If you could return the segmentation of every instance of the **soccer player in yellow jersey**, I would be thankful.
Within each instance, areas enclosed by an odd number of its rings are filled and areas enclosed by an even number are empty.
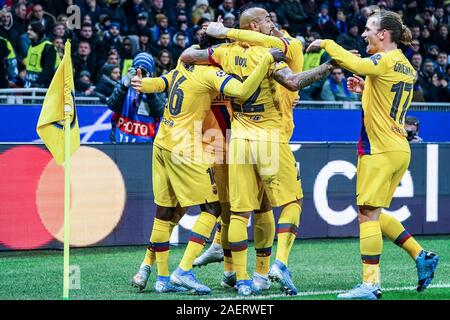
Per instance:
[[[160,292],[177,291],[182,287],[200,294],[208,294],[211,290],[196,279],[192,271],[192,263],[201,251],[212,230],[221,211],[213,169],[205,157],[202,146],[202,135],[201,126],[215,96],[219,92],[232,97],[246,99],[254,93],[273,65],[274,59],[281,60],[285,56],[278,50],[265,51],[260,64],[242,84],[219,68],[212,66],[198,66],[179,63],[173,71],[158,78],[133,78],[132,85],[138,91],[148,93],[168,91],[169,96],[153,149],[152,174],[154,195],[157,208],[150,240],[155,251],[158,274],[156,290]],[[169,250],[170,224],[178,203],[182,208],[199,204],[202,211],[192,229],[189,242],[179,266],[172,274],[169,281],[168,258]]]
[[[410,160],[410,149],[404,125],[405,115],[412,99],[415,71],[398,46],[399,44],[410,45],[412,35],[397,13],[377,9],[369,17],[362,37],[368,42],[367,51],[372,57],[362,59],[347,51],[331,40],[315,40],[307,50],[323,48],[338,64],[356,74],[366,76],[365,87],[356,77],[349,80],[349,88],[354,91],[362,91],[362,126],[358,149],[357,181],[356,192],[360,230],[360,250],[363,267],[363,282],[351,290],[337,296],[343,299],[381,299],[379,258],[382,252],[382,233],[397,244],[405,249],[416,262],[419,280],[417,290],[422,291],[428,286],[433,276],[439,257],[431,252],[427,252],[411,237],[398,220],[389,215],[382,213],[382,208],[389,208],[394,193],[408,167]]]
[[[206,33],[211,36],[223,39],[227,38],[257,46],[278,48],[286,54],[288,67],[295,73],[301,72],[303,68],[303,46],[299,40],[290,36],[286,31],[280,31],[273,25],[265,24],[268,14],[266,10],[250,4],[240,9],[240,30],[227,28],[220,22],[209,23]],[[271,285],[266,285],[268,278],[271,248],[273,243],[273,236],[275,232],[275,223],[272,210],[268,211],[255,211],[255,227],[256,271],[253,276],[254,285],[261,289],[268,289]],[[298,212],[299,218],[294,221],[300,221],[302,199],[287,204],[280,217],[278,225],[278,236],[280,243],[270,277],[274,280],[281,283],[283,289],[285,285],[283,275],[278,269],[283,269],[287,265],[291,246],[296,236],[297,225],[293,228],[286,228],[293,218],[291,211]],[[282,117],[282,126],[279,133],[285,136],[285,140],[289,141],[292,135],[294,126],[293,117],[293,106],[298,96],[298,91],[291,91],[276,82],[276,92]],[[264,21],[262,27],[254,21]]]
[[[297,91],[327,75],[331,67],[331,64],[325,64],[312,70],[294,74],[287,65],[281,65],[272,72],[273,77],[265,78],[256,92],[248,99],[234,99],[232,103],[233,109],[233,116],[229,154],[229,185],[232,216],[229,229],[229,239],[233,260],[233,265],[236,270],[238,293],[242,295],[249,295],[258,291],[247,273],[247,224],[251,212],[260,209],[261,197],[266,194],[272,206],[283,206],[285,221],[279,225],[279,232],[287,236],[279,237],[278,246],[286,260],[293,243],[299,222],[301,208],[298,201],[303,197],[295,160],[288,144],[289,140],[283,129],[283,118],[275,80],[291,90]],[[245,79],[252,70],[258,65],[262,54],[268,49],[243,43],[231,43],[203,50],[189,49],[180,56],[185,63],[208,63],[219,65],[227,72],[232,74],[239,79]],[[282,291],[288,294],[298,294],[285,263],[277,260],[277,264],[273,269],[274,278],[282,279]],[[250,26],[270,31],[274,26],[267,11],[259,8],[258,15],[247,23]]]

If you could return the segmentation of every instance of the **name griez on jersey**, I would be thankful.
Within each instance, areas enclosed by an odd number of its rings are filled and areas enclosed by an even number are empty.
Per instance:
[[[411,68],[405,65],[400,63],[396,63],[394,66],[394,71],[397,72],[413,77],[415,77],[415,76]]]

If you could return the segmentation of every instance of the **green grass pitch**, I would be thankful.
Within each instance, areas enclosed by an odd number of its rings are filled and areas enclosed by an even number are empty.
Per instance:
[[[122,299],[165,300],[188,299],[236,299],[238,295],[232,290],[225,290],[220,287],[223,264],[215,263],[195,270],[199,280],[213,289],[212,294],[207,296],[197,296],[189,294],[156,294],[153,290],[155,274],[151,275],[147,288],[141,293],[130,286],[130,279],[137,270],[145,251],[145,246],[134,246],[130,247],[119,247],[76,249],[71,250],[71,265],[79,265],[81,275],[81,289],[70,291],[70,298],[74,300],[87,299],[104,299],[109,300]],[[294,280],[300,292],[298,296],[288,297],[281,294],[277,284],[273,284],[271,289],[251,299],[335,299],[338,291],[349,289],[359,282],[361,269],[359,254],[359,243],[357,239],[327,239],[325,240],[297,240],[292,250],[289,265]],[[63,251],[44,250],[34,251],[0,252],[0,300],[11,299],[62,299]],[[424,293],[417,293],[415,289],[417,281],[415,264],[403,250],[385,240],[381,263],[383,299],[445,299],[450,300],[450,236],[426,236],[417,238],[424,248],[440,254],[440,261],[432,284]],[[183,253],[185,246],[171,247],[170,260],[170,270],[174,270]],[[255,262],[254,251],[252,245],[249,249],[249,274],[253,273]]]

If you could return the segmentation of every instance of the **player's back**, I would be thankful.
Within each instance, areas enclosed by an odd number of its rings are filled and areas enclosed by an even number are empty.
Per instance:
[[[245,100],[232,98],[232,106],[234,115],[232,125],[232,136],[252,140],[279,140],[280,127],[282,129],[282,114],[279,99],[276,93],[275,82],[271,77],[272,73],[285,64],[273,64],[268,73],[252,96]],[[213,49],[210,55],[213,60],[222,67],[224,71],[232,75],[241,81],[246,79],[260,62],[263,56],[269,49],[256,46],[249,46],[235,42],[237,43],[225,44],[221,45]]]
[[[201,148],[202,134],[202,124],[211,106],[211,102],[217,93],[216,89],[206,81],[204,76],[206,72],[213,72],[224,73],[219,68],[211,66],[193,65],[186,66],[180,62],[176,68],[164,77],[168,91],[168,97],[158,133],[154,143],[168,150],[173,150],[174,148],[193,151],[194,149],[194,142],[199,143]]]
[[[415,72],[411,64],[399,49],[385,53],[375,54],[370,58],[375,65],[380,64],[384,71],[380,74],[375,76],[367,75],[362,99],[363,109],[363,124],[360,141],[358,148],[358,154],[373,154],[391,151],[400,151],[411,152],[406,138],[407,134],[404,128],[404,119],[411,102],[413,94],[413,85],[415,76]]]

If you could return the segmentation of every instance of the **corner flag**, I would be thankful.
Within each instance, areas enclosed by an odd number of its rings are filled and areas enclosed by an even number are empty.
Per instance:
[[[70,115],[70,156],[80,147],[80,137],[79,128],[74,99],[74,84],[72,63],[71,54],[71,45],[70,41],[66,41],[65,48],[65,54],[52,80],[45,97],[38,122],[37,127],[37,132],[54,158],[56,163],[59,165],[63,164],[65,160],[64,148],[65,144],[64,135],[64,131],[65,109],[67,109]]]
[[[70,186],[71,156],[80,147],[80,136],[77,116],[75,107],[74,84],[71,54],[71,42],[68,40],[65,45],[65,54],[52,80],[49,88],[44,99],[37,127],[37,132],[53,156],[58,165],[64,164],[64,259],[63,282],[63,299],[69,299],[69,289],[70,225]]]

